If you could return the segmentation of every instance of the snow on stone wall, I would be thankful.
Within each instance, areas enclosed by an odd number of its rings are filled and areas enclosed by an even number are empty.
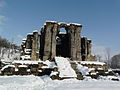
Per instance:
[[[80,61],[81,64],[90,64],[101,65],[102,66],[106,64],[102,62],[92,61]]]

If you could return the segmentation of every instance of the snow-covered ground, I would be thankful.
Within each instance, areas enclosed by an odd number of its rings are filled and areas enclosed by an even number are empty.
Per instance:
[[[120,81],[117,81],[103,80],[88,79],[82,80],[71,79],[57,80],[52,80],[47,76],[37,77],[39,76],[34,76],[30,75],[32,76],[0,76],[0,90],[120,90]]]
[[[120,90],[120,81],[114,81],[106,79],[111,77],[102,77],[98,80],[96,79],[86,78],[83,80],[72,79],[56,80],[50,80],[52,79],[48,76],[37,76],[30,75],[26,76],[0,76],[0,90]],[[57,65],[59,69],[60,75],[62,77],[69,76],[76,77],[76,75],[74,71],[73,70],[70,65],[69,60],[66,59],[61,57],[56,57],[55,60]],[[89,69],[79,65],[78,68],[80,70],[81,70],[83,75],[85,74],[86,76],[86,72],[89,71]],[[47,59],[44,63],[48,65],[49,68],[52,67],[56,66],[55,63],[51,62],[50,63]],[[36,61],[37,62],[28,61],[24,61],[25,64],[26,63],[39,63]],[[12,63],[22,62],[23,64],[23,62],[18,60],[19,61],[15,61]],[[9,59],[5,59],[5,61],[12,60],[12,59],[7,58]],[[81,62],[84,63],[86,62]],[[85,72],[83,72],[84,70]],[[93,65],[93,62],[92,63]],[[69,71],[71,72],[68,72]]]
[[[3,61],[8,62],[12,62],[12,61],[20,59],[20,51],[16,49],[10,49],[4,48],[0,48],[0,60]]]

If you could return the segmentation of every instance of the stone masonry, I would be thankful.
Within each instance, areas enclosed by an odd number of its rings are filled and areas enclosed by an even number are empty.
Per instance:
[[[55,21],[47,21],[41,29],[41,32],[35,31],[31,34],[29,34],[28,33],[26,41],[25,39],[23,44],[22,42],[22,56],[27,55],[29,55],[32,61],[33,60],[40,60],[38,59],[45,60],[51,60],[56,56],[68,57],[69,58],[72,60],[76,60],[83,61],[90,60],[91,54],[91,46],[92,48],[91,40],[89,40],[85,37],[81,37],[80,32],[81,34],[82,26],[81,24],[71,23],[59,23]],[[61,28],[63,28],[67,31],[65,32],[60,32]]]

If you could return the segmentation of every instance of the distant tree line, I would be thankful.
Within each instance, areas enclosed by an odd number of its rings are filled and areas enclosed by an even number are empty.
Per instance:
[[[14,44],[8,40],[4,38],[3,39],[0,35],[0,48],[13,48],[13,46],[15,50],[16,49],[20,47],[18,46],[15,44]]]
[[[108,66],[114,69],[120,69],[120,54],[115,55],[111,57],[111,54],[109,46],[108,48],[107,46],[104,50],[104,56],[99,54],[96,55],[96,59],[97,61],[106,63]],[[104,61],[103,58],[103,57],[105,57]]]
[[[0,37],[0,47],[2,47],[9,48],[10,44],[10,43],[7,39]]]
[[[11,42],[8,40],[4,38],[3,39],[0,35],[0,60],[3,59],[9,58],[10,59],[14,59],[12,58],[16,59],[16,58],[15,54],[20,52],[20,47],[15,44],[12,42]]]

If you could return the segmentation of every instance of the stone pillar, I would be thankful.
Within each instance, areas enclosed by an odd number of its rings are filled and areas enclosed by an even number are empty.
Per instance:
[[[78,24],[80,25],[74,24],[70,24],[70,26],[68,26],[68,33],[70,36],[70,57],[74,60],[80,60],[81,58],[81,49],[80,38],[80,34],[82,25]]]
[[[81,34],[82,25],[76,25],[76,38],[75,36],[76,40],[76,58],[77,60],[81,60],[81,39],[80,32]]]
[[[44,55],[43,55],[43,60],[51,59],[52,53],[55,54],[54,51],[52,50],[52,48],[54,46],[56,47],[56,43],[55,42],[56,42],[55,37],[52,37],[56,35],[53,35],[54,33],[53,32],[54,30],[53,29],[54,28],[54,25],[56,22],[46,22],[46,28],[45,28],[44,33],[45,33],[45,36],[44,36]],[[54,44],[53,41],[54,41]],[[52,39],[53,39],[53,40]],[[52,43],[53,43],[53,44]],[[55,44],[55,45],[54,45]],[[56,50],[56,49],[55,49]]]
[[[37,31],[33,31],[33,35],[32,44],[32,51],[31,60],[39,60],[39,54],[38,41],[38,32]]]
[[[74,25],[72,24],[71,23],[69,27],[68,25],[68,29],[69,39],[70,44],[69,42],[70,46],[70,55],[71,59],[76,59],[75,56],[76,56],[75,53],[76,49],[75,48],[75,36]]]
[[[82,37],[81,40],[81,53],[82,59],[84,62],[87,58],[87,38],[86,37]]]
[[[31,56],[32,46],[32,42],[33,34],[31,33],[27,35],[26,46],[26,54]]]
[[[26,45],[26,49],[32,49],[32,40],[33,34],[31,33],[27,35]]]
[[[89,61],[91,54],[92,43],[91,45],[92,40],[91,42],[91,40],[87,40],[87,57]]]
[[[21,44],[22,51],[21,52],[21,56],[24,56],[25,55],[26,43],[26,38],[22,40],[22,46]]]
[[[41,41],[41,34],[42,33],[38,32],[38,45],[39,55],[39,59],[41,59],[40,54],[41,56],[41,51],[40,53],[41,48],[40,50],[41,44],[40,45]]]
[[[52,51],[51,58],[55,57],[56,55],[56,36],[58,29],[58,25],[59,24],[55,23],[52,30],[52,37],[51,41],[52,47],[51,46]]]
[[[40,59],[44,60],[43,59],[44,52],[44,48],[45,38],[44,40],[45,36],[45,31],[46,25],[44,25],[41,29],[40,34],[41,32],[40,39]]]

